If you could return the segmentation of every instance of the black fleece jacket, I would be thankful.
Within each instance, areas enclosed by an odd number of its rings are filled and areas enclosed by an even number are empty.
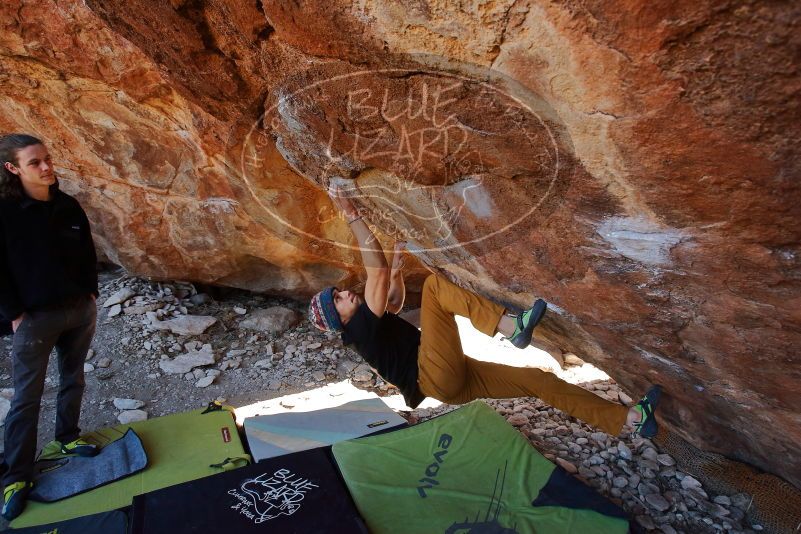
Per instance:
[[[20,199],[0,199],[0,313],[6,320],[13,320],[26,311],[33,311],[67,302],[79,296],[91,293],[98,297],[98,280],[96,270],[96,255],[88,220],[84,211],[74,198],[60,191],[55,185],[51,189],[51,201],[39,201],[26,196]]]

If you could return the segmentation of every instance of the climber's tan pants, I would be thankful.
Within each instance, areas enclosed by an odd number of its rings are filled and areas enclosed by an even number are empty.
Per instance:
[[[521,368],[480,361],[468,357],[463,353],[454,314],[469,318],[476,329],[492,337],[506,308],[463,289],[436,275],[426,278],[423,288],[420,323],[422,335],[419,351],[419,386],[422,394],[450,404],[462,404],[478,398],[507,398],[535,396],[554,407],[610,434],[617,435],[625,423],[628,408],[608,401],[580,387],[567,383],[551,373],[534,368]]]

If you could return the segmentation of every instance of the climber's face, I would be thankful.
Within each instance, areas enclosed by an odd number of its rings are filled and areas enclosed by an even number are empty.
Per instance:
[[[349,290],[334,290],[333,295],[334,303],[343,324],[347,324],[355,313],[362,301],[361,297],[356,293]]]

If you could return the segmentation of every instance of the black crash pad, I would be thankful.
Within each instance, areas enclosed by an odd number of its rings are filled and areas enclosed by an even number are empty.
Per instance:
[[[239,534],[272,532],[285,534],[330,533],[354,534],[367,533],[367,529],[359,515],[332,459],[329,447],[309,450],[273,458],[242,468],[170,487],[135,497],[133,503],[132,534],[169,534],[218,532]]]

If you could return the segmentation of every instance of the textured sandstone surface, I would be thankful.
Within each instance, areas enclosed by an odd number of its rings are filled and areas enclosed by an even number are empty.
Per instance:
[[[542,336],[580,353],[635,392],[656,381],[665,385],[664,420],[691,442],[767,469],[801,486],[801,272],[799,162],[801,11],[794,3],[716,2],[485,1],[468,4],[436,1],[280,2],[97,0],[5,1],[0,8],[0,131],[31,131],[46,138],[58,163],[62,186],[86,205],[102,255],[138,274],[216,283],[282,294],[308,294],[325,284],[354,285],[358,280],[358,252],[352,249],[347,226],[333,213],[323,188],[338,179],[385,238],[404,238],[424,265],[492,298],[521,307],[540,295],[552,305]]]

